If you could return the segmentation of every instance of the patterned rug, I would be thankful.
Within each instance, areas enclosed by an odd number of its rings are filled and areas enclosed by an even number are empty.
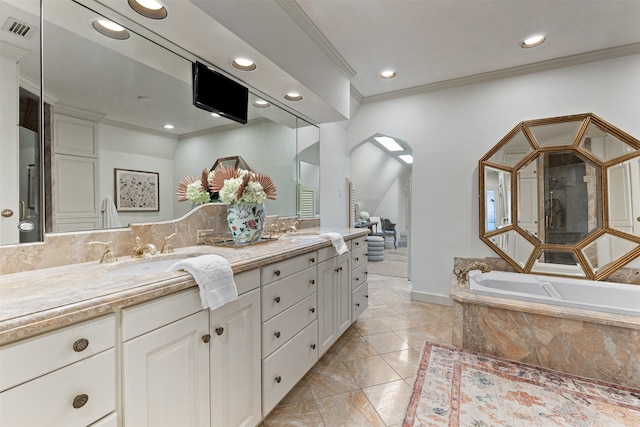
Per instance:
[[[401,247],[397,249],[384,249],[384,260],[376,262],[368,262],[368,270],[369,274],[377,274],[386,276],[403,277],[407,277],[407,247]]]
[[[427,342],[424,349],[403,426],[471,426],[475,427],[496,426],[584,426],[603,427],[624,426],[635,427],[640,426],[640,391],[611,384],[569,375],[546,369],[507,360],[479,355],[449,347],[435,345]]]

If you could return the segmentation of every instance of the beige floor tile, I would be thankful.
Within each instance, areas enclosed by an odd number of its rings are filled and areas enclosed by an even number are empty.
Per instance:
[[[400,314],[398,315],[382,317],[378,319],[382,324],[388,328],[393,331],[403,329],[407,329],[419,326],[418,324],[411,319],[405,314]]]
[[[404,350],[409,348],[410,346],[407,342],[403,340],[400,336],[393,332],[387,332],[385,333],[375,334],[366,336],[365,338],[370,345],[380,354]]]
[[[338,356],[343,362],[350,360],[373,356],[378,354],[374,348],[362,337],[358,335],[357,337],[350,338],[343,340],[339,340],[332,348]]]
[[[325,427],[319,410],[315,401],[310,401],[289,405],[278,405],[267,417],[263,422],[264,427],[277,427],[281,426],[294,427],[306,427],[308,426]]]
[[[411,391],[411,388],[402,380],[392,382],[370,387],[364,388],[363,391],[386,425],[400,424],[403,420]]]
[[[391,367],[381,356],[372,356],[367,358],[351,360],[344,363],[348,370],[360,387],[368,387],[397,380],[401,379],[399,375]]]
[[[303,378],[302,380],[297,383],[294,387],[283,399],[280,404],[285,405],[289,405],[309,401],[313,401],[314,399],[311,389],[311,387],[307,380]]]
[[[384,332],[388,332],[391,330],[386,326],[377,318],[361,318],[354,323],[354,327],[359,334],[364,336],[369,335],[376,334]]]
[[[414,376],[418,366],[421,352],[416,349],[411,348],[411,349],[404,350],[397,352],[388,353],[381,355],[386,362],[403,378],[410,378]]]
[[[369,306],[362,315],[361,318],[364,319],[377,318],[385,316],[391,316],[399,314],[398,312],[389,308],[385,305],[381,306]]]
[[[314,399],[323,398],[352,391],[360,388],[353,376],[344,364],[339,360],[338,356],[333,353],[319,361],[304,377],[309,386]]]
[[[385,424],[367,398],[362,390],[358,390],[352,392],[317,400],[317,405],[325,425],[333,427],[345,427],[362,426],[385,427]]]

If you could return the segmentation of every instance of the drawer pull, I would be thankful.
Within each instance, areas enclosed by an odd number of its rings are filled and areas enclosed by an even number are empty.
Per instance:
[[[276,338],[280,338],[281,334],[278,330],[277,332],[274,333],[276,334],[274,334]]]
[[[211,335],[210,334],[206,334],[202,336],[202,341],[205,343],[209,343],[211,338]]]
[[[315,308],[311,307],[313,308],[310,308],[310,312],[313,313],[315,313]]]
[[[357,308],[358,307],[361,305],[358,303],[355,304]]]
[[[311,349],[314,350],[316,349],[316,344],[311,344]]]
[[[315,259],[313,256],[312,259],[311,257],[309,261],[312,263],[316,262],[315,261]]]
[[[279,277],[281,273],[280,270],[275,270],[274,272],[275,276],[278,276]]]
[[[359,280],[358,276],[357,278],[356,276],[355,281],[358,282]]]
[[[355,242],[355,245],[358,246],[359,246],[360,243],[359,242]]]
[[[219,327],[215,329],[216,334],[220,336],[221,335],[223,334],[224,330],[224,328],[223,327]]]
[[[315,280],[313,279],[311,279],[310,282],[311,285],[314,285],[315,284]]]
[[[368,300],[369,296],[368,294],[364,296],[366,297],[364,298],[367,298]]]
[[[86,394],[82,394],[75,396],[73,400],[73,408],[78,409],[82,407],[88,402],[89,398],[90,397]]]
[[[274,300],[276,303],[280,303],[281,299],[278,295],[277,297],[274,298]]]
[[[73,345],[73,350],[76,352],[81,352],[85,350],[89,345],[89,340],[85,338],[81,338],[81,339],[76,340]]]
[[[355,260],[356,262],[359,261],[359,257],[356,257]]]
[[[282,379],[281,376],[276,376],[275,378],[275,382],[278,383],[280,383]]]

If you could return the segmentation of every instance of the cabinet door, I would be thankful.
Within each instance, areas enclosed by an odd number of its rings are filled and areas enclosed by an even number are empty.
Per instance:
[[[192,427],[209,426],[209,346],[205,343],[208,332],[208,312],[201,311],[124,343],[123,348],[123,406],[125,427],[173,427],[177,426]]]
[[[335,279],[339,271],[335,257],[319,264],[318,269],[318,287],[317,291],[318,305],[318,332],[319,350],[318,357],[322,356],[337,339],[337,309],[335,302],[337,295],[336,281]]]
[[[260,333],[260,289],[240,295],[239,299],[210,312],[211,334],[211,425],[217,427],[256,426],[261,421],[261,362]]]
[[[337,320],[337,337],[341,336],[348,328],[351,324],[351,299],[352,291],[350,275],[349,260],[348,253],[338,256],[337,261],[338,271],[335,278],[336,282],[336,300],[335,300]]]

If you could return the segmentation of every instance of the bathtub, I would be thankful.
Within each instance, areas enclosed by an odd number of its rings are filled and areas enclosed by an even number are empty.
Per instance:
[[[469,271],[469,289],[471,293],[485,296],[507,298],[596,311],[608,313],[640,317],[640,285],[636,285],[578,279],[565,278],[516,273],[494,271],[482,274],[479,270]]]

